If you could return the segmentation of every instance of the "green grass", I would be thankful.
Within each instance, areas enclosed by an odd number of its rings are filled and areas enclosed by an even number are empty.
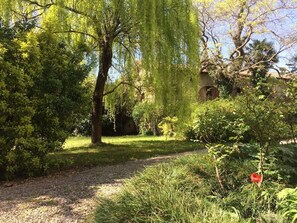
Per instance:
[[[229,211],[224,210],[214,203],[207,200],[207,196],[211,195],[211,184],[203,179],[197,172],[206,172],[211,175],[206,177],[212,179],[214,175],[212,163],[206,156],[201,154],[188,156],[173,162],[160,164],[156,166],[147,168],[147,169],[133,178],[126,184],[124,189],[116,197],[109,199],[102,199],[98,208],[94,216],[94,222],[98,223],[105,222],[105,223],[134,222],[170,223],[174,223],[178,222],[183,223],[214,222],[227,223],[238,222],[242,222],[236,214]]]
[[[142,172],[138,174],[126,183],[123,190],[113,197],[106,199],[99,199],[99,205],[93,217],[94,223],[174,223],[239,223],[243,222],[250,223],[259,222],[282,223],[286,221],[275,211],[275,200],[271,199],[275,197],[275,192],[280,190],[281,185],[268,181],[264,183],[261,189],[256,185],[249,181],[250,169],[245,165],[251,163],[248,161],[236,162],[236,169],[233,170],[235,175],[240,171],[242,176],[235,176],[240,185],[236,187],[223,190],[221,190],[215,176],[215,170],[213,160],[208,156],[204,154],[195,154],[182,157],[167,163],[160,164],[147,168]]]
[[[100,165],[115,164],[125,162],[131,160],[143,159],[156,156],[195,150],[203,149],[205,145],[187,141],[174,140],[172,139],[166,141],[164,137],[144,136],[124,136],[122,137],[103,137],[103,144],[99,146],[90,145],[91,139],[88,137],[72,137],[67,140],[62,151],[56,152],[49,155],[50,162],[49,163],[49,168],[52,172],[54,171],[72,168],[82,168]]]

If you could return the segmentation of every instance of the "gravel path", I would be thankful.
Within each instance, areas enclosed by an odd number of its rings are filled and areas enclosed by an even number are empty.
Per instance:
[[[107,197],[119,191],[124,181],[129,178],[138,171],[142,170],[146,166],[150,165],[173,158],[177,156],[184,155],[190,153],[183,153],[166,156],[162,156],[143,160],[130,161],[122,164],[115,165],[101,166],[81,171],[69,171],[50,176],[30,179],[19,182],[12,182],[12,185],[0,185],[0,223],[66,223],[85,222],[91,215],[94,211],[97,205],[97,201],[98,197]]]

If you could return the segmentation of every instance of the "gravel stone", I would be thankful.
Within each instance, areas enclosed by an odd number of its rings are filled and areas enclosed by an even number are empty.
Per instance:
[[[163,156],[141,160],[128,161],[124,164],[100,166],[88,169],[77,171],[67,171],[47,176],[3,183],[0,187],[0,223],[76,223],[85,222],[92,218],[92,214],[95,210],[98,203],[98,198],[109,197],[119,192],[124,181],[128,179],[137,172],[142,170],[146,166],[152,165],[156,163],[168,160],[177,156],[189,154],[189,152],[186,153]]]

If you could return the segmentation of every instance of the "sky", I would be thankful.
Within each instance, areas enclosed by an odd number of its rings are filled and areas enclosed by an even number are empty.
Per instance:
[[[273,30],[274,34],[270,32],[255,34],[252,35],[251,42],[254,40],[261,40],[265,39],[273,43],[274,47],[277,51],[283,48],[287,48],[290,44],[288,43],[295,41],[295,44],[291,45],[291,47],[281,52],[278,57],[279,61],[277,64],[278,67],[283,67],[288,68],[287,64],[288,64],[290,60],[293,56],[297,55],[297,9],[291,9],[293,10],[288,10],[276,12],[276,16],[282,17],[280,20],[271,22],[267,24],[267,29]],[[229,24],[221,24],[221,28],[220,26],[219,29],[223,38],[222,44],[223,54],[227,57],[234,48],[232,41],[227,33],[229,30]],[[290,37],[288,36],[293,35]]]
[[[270,32],[266,32],[257,34],[253,34],[250,43],[254,40],[259,40],[266,39],[270,42],[273,42],[274,46],[277,51],[282,49],[285,45],[283,44],[289,40],[293,41],[293,38],[287,38],[289,34],[294,34],[295,38],[296,44],[280,53],[278,57],[280,59],[276,66],[281,67],[288,68],[287,64],[288,64],[290,60],[293,56],[297,55],[297,9],[293,9],[289,10],[281,11],[274,12],[276,16],[282,18],[276,21],[272,19],[267,25],[268,30],[273,30],[274,34]],[[223,56],[227,58],[230,54],[234,48],[234,44],[233,44],[229,34],[230,26],[234,25],[226,22],[221,23],[215,23],[216,28],[216,32],[218,32],[221,40]],[[119,71],[114,68],[110,68],[110,75],[111,80],[117,79],[119,75]]]

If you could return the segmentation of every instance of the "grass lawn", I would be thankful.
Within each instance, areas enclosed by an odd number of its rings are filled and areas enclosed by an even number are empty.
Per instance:
[[[50,170],[54,171],[73,168],[82,168],[110,164],[115,164],[131,160],[143,159],[160,155],[203,149],[205,145],[188,141],[172,140],[174,139],[165,140],[165,137],[145,136],[122,136],[120,137],[103,137],[104,144],[99,146],[90,145],[91,139],[88,137],[70,137],[65,143],[64,150],[50,154],[49,156],[50,162]]]

